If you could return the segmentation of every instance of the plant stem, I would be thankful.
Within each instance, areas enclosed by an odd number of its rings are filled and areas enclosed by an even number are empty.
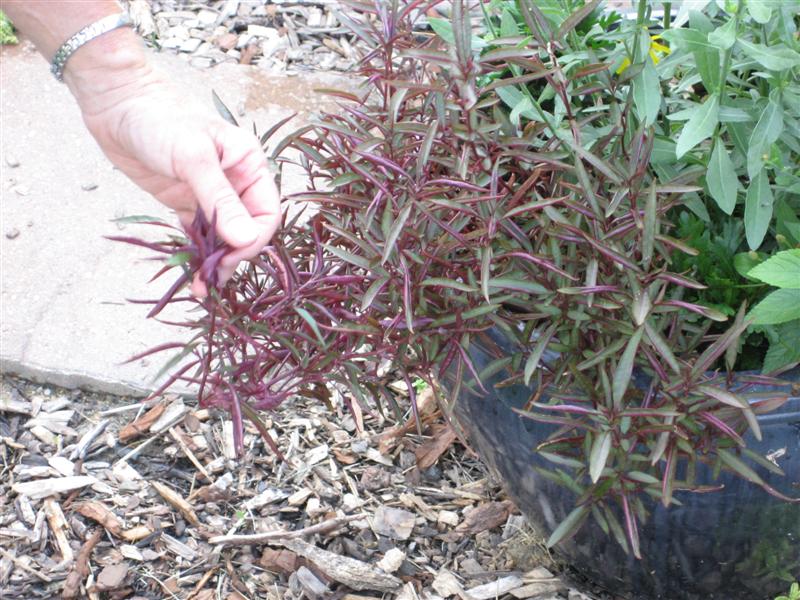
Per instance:
[[[663,5],[664,14],[663,17],[663,29],[667,31],[670,27],[671,21],[671,10],[672,2],[664,2]]]
[[[647,0],[639,0],[638,4],[637,23],[640,26],[644,24],[646,13],[647,4]]]

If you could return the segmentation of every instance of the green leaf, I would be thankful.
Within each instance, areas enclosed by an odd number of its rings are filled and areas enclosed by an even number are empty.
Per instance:
[[[491,263],[493,255],[492,246],[486,246],[480,249],[481,261],[481,276],[480,283],[482,293],[488,304],[490,301],[490,292],[489,281],[491,277]]]
[[[757,266],[750,271],[748,275],[770,285],[781,288],[800,289],[800,249],[793,249],[779,252]]]
[[[703,104],[695,108],[692,116],[683,128],[676,145],[676,157],[680,158],[699,143],[711,136],[718,122],[719,96],[715,93],[710,96]]]
[[[567,517],[558,525],[549,538],[547,542],[547,547],[552,547],[572,537],[579,529],[587,517],[590,511],[588,505],[582,504],[573,509]]]
[[[557,39],[561,39],[568,33],[576,27],[585,19],[598,7],[602,0],[592,0],[571,14],[561,25],[556,35]]]
[[[406,204],[392,225],[385,242],[381,260],[382,265],[387,261],[393,250],[396,242],[406,223],[411,213],[413,206],[413,202],[409,199]]]
[[[529,385],[530,381],[538,366],[542,356],[557,329],[557,323],[552,323],[542,334],[530,355],[526,361],[524,369],[524,379],[525,385]]]
[[[614,373],[612,385],[612,395],[614,406],[619,409],[622,405],[622,401],[629,386],[633,369],[634,360],[641,340],[644,333],[644,327],[639,327],[629,340]]]
[[[471,293],[478,291],[476,287],[458,281],[441,278],[427,278],[420,284],[423,286],[436,286],[449,288]]]
[[[453,25],[450,21],[440,18],[429,18],[428,21],[433,31],[449,45],[453,46],[456,44],[455,33]],[[486,46],[486,42],[482,39],[476,36],[472,36],[472,48],[479,49]]]
[[[633,95],[634,101],[639,118],[648,126],[654,123],[658,115],[661,104],[661,90],[659,77],[651,58],[648,56],[645,60],[645,64],[643,70],[632,80]]]
[[[170,256],[166,262],[167,265],[172,266],[176,266],[188,263],[192,257],[192,253],[184,251],[180,251]]]
[[[227,121],[233,125],[238,127],[238,123],[234,116],[221,99],[216,92],[212,90],[212,99],[216,109],[222,118]]]
[[[717,28],[708,34],[708,41],[712,44],[723,50],[726,50],[732,47],[736,41],[736,22],[734,18],[730,18],[725,25]]]
[[[773,197],[766,171],[762,169],[750,183],[746,195],[744,220],[746,237],[748,245],[751,250],[757,250],[761,245],[768,230],[773,211]]]
[[[123,217],[116,218],[111,220],[111,222],[122,224],[154,223],[166,223],[166,221],[162,218],[145,215],[131,215]]]
[[[693,23],[691,28],[676,28],[665,31],[662,36],[671,42],[691,51],[694,57],[696,66],[704,85],[709,92],[717,91],[720,86],[720,54],[718,46],[710,42],[708,34],[698,29],[698,23]],[[695,12],[693,16],[702,17],[701,13]]]
[[[770,4],[770,0],[747,0],[747,8],[749,13],[753,20],[760,24],[765,24],[769,22],[772,10]]]
[[[589,459],[589,470],[591,479],[593,483],[597,483],[608,460],[612,444],[612,437],[610,431],[604,431],[595,437],[592,446]]]
[[[775,211],[776,229],[777,233],[786,236],[793,244],[800,244],[800,214],[792,208],[787,200],[783,198],[778,198],[775,203]]]
[[[504,9],[501,16],[500,27],[500,33],[502,37],[512,37],[520,35],[520,31],[517,22],[510,10]]]
[[[761,115],[750,137],[747,154],[747,164],[748,176],[752,179],[757,175],[764,165],[765,157],[771,145],[776,141],[783,131],[783,111],[781,106],[771,98]]]
[[[714,148],[709,161],[706,179],[710,194],[722,211],[731,216],[736,204],[738,178],[721,136],[715,139]]]
[[[743,277],[752,281],[757,281],[749,275],[750,271],[764,260],[765,255],[751,251],[739,253],[734,256],[733,262],[735,270]]]
[[[753,319],[753,323],[759,325],[774,325],[789,322],[800,318],[800,289],[779,289],[772,292],[768,295],[752,309],[748,315],[748,319]]]
[[[717,451],[719,457],[724,464],[743,478],[753,483],[763,485],[764,483],[760,476],[755,471],[732,452],[726,449],[721,448]]]
[[[389,280],[389,277],[381,277],[373,282],[366,291],[361,303],[361,310],[364,311],[369,308],[377,295]]]
[[[796,321],[789,321],[776,327],[777,334],[776,338],[770,342],[769,349],[764,359],[764,364],[761,370],[765,373],[771,373],[800,361],[800,320]]]
[[[323,337],[315,319],[313,317],[307,310],[301,307],[294,307],[294,309],[301,317],[312,329],[321,345],[321,346],[326,347],[327,345]]]
[[[787,70],[800,65],[800,53],[784,46],[766,46],[762,44],[754,44],[740,38],[737,43],[748,56],[758,62],[764,67],[770,70],[777,71]]]

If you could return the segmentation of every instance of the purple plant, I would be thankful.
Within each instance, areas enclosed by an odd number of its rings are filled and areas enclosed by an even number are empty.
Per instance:
[[[553,544],[570,537],[590,514],[631,553],[639,557],[638,522],[646,518],[644,494],[671,505],[676,488],[702,491],[691,478],[697,462],[724,468],[768,489],[751,464],[775,471],[775,466],[746,448],[741,434],[749,427],[758,436],[756,413],[777,408],[785,397],[750,405],[746,386],[730,390],[725,374],[709,374],[725,357],[731,365],[737,340],[746,327],[744,307],[731,327],[721,336],[707,336],[709,322],[726,318],[706,307],[683,301],[684,291],[704,286],[670,269],[674,255],[694,251],[670,235],[670,215],[692,183],[684,173],[668,185],[653,180],[647,168],[655,134],[636,120],[626,80],[591,62],[566,74],[560,63],[569,31],[553,32],[533,2],[520,2],[534,39],[497,39],[492,50],[473,49],[468,12],[462,1],[453,2],[452,44],[415,27],[415,18],[437,2],[348,2],[347,24],[371,49],[361,63],[365,95],[336,92],[342,109],[298,130],[272,148],[272,158],[284,164],[290,148],[307,174],[309,191],[292,199],[310,204],[308,219],[287,218],[273,244],[222,287],[214,280],[215,264],[227,250],[201,216],[187,236],[147,246],[169,257],[163,271],[178,267],[182,274],[149,315],[178,300],[196,305],[200,316],[181,324],[195,333],[181,355],[189,360],[166,381],[162,389],[179,380],[197,385],[201,404],[229,410],[241,449],[243,415],[259,423],[256,410],[270,410],[296,394],[327,401],[331,383],[350,389],[350,402],[394,404],[378,366],[388,360],[407,382],[414,407],[414,376],[433,383],[445,372],[455,373],[454,398],[464,386],[480,394],[487,376],[506,371],[507,383],[530,382],[534,391],[524,416],[558,425],[558,430],[537,449],[558,467],[550,475],[578,493],[576,508],[550,539]],[[485,74],[511,68],[514,83],[536,80],[551,90],[549,106],[531,96],[531,108],[541,119],[520,130],[497,94],[502,85]],[[479,374],[467,351],[476,339],[497,353],[494,361]],[[196,272],[209,284],[210,294],[204,300],[177,295]],[[485,333],[499,327],[516,345],[512,354],[495,347]],[[634,372],[646,373],[650,382],[642,391],[632,381]],[[686,478],[676,479],[677,464],[687,463]],[[610,507],[619,506],[625,522],[620,524]],[[549,390],[551,400],[541,401],[540,391]]]

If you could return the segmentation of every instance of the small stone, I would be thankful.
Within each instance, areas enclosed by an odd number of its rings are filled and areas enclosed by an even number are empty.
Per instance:
[[[13,229],[8,230],[5,235],[7,239],[13,239],[17,238],[20,234],[20,230],[16,228],[11,228]]]
[[[17,185],[12,188],[15,193],[20,196],[26,196],[30,193],[30,189],[26,186],[22,185]]]
[[[81,189],[85,191],[92,191],[97,189],[99,185],[93,182],[88,182],[81,185]]]
[[[20,166],[20,163],[18,159],[13,155],[6,155],[5,160],[7,166],[11,168],[15,168]]]
[[[191,38],[184,41],[179,47],[179,51],[187,53],[192,53],[196,51],[200,46],[202,44],[202,40],[197,38]]]
[[[247,29],[247,35],[254,37],[272,38],[276,38],[280,37],[279,31],[275,28],[258,25],[254,25],[250,24]]]
[[[386,573],[390,574],[396,572],[400,567],[406,558],[406,554],[397,548],[392,548],[386,552],[386,553],[382,559],[378,561],[376,566],[381,569]]]
[[[218,16],[216,12],[209,10],[205,9],[201,9],[196,16],[197,20],[203,25],[211,25],[216,23]]]
[[[226,33],[216,38],[214,43],[220,48],[226,51],[233,49],[235,47],[238,40],[238,36],[234,33]]]

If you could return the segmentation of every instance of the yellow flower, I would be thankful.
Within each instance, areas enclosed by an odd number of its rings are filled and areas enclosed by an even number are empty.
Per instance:
[[[663,56],[670,54],[670,48],[656,41],[663,38],[659,35],[654,36],[650,36],[650,40],[649,55],[656,66]],[[626,57],[615,73],[619,74],[623,73],[631,64],[630,59]]]

